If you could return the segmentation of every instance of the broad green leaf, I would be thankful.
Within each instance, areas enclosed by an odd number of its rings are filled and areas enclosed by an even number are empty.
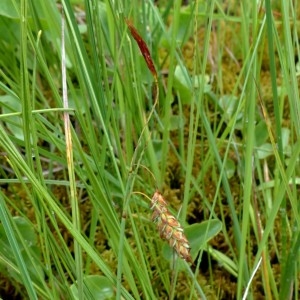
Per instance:
[[[234,262],[233,260],[223,253],[209,246],[207,250],[208,253],[216,260],[220,263],[221,263],[224,268],[225,269],[229,271],[232,275],[237,276],[237,266]]]
[[[221,221],[217,219],[213,219],[213,220],[206,221],[199,223],[193,224],[185,228],[185,232],[188,239],[190,243],[191,249],[191,254],[193,258],[194,259],[202,248],[206,246],[207,242],[217,235],[221,230],[222,228],[222,223]]]
[[[271,155],[273,155],[274,151],[273,153],[273,148],[272,144],[268,143],[266,143],[257,148],[257,155],[259,159],[263,159]]]
[[[234,174],[236,169],[236,165],[234,161],[230,159],[227,159],[226,162],[225,169],[226,175],[228,179],[232,178]]]
[[[185,67],[177,65],[175,69],[174,78],[174,88],[176,89],[180,96],[181,101],[183,104],[187,104],[191,102],[192,94],[192,87],[189,75],[187,70]]]
[[[173,130],[177,130],[183,128],[184,122],[185,120],[181,117],[177,115],[172,115],[170,121],[170,126],[169,130],[171,131]]]
[[[265,143],[268,137],[268,133],[267,126],[264,120],[263,120],[259,122],[258,123],[255,128],[255,140],[256,146],[260,146],[264,143]]]
[[[8,0],[1,0],[0,11],[0,15],[3,16],[14,19],[18,19],[19,17],[18,11],[16,9],[14,5],[14,1]],[[18,0],[17,2],[19,2]]]
[[[282,127],[282,141],[283,149],[287,149],[285,148],[289,145],[290,131],[289,129],[284,127],[283,129]]]
[[[6,119],[5,118],[5,123],[7,127],[15,137],[21,140],[25,140],[24,139],[22,124],[22,118],[18,115],[10,115],[8,114],[16,113],[20,113],[22,109],[20,99],[11,95],[3,95],[5,96],[0,96],[0,107],[2,111],[2,117],[6,114],[8,115]]]
[[[36,245],[37,243],[37,237],[32,224],[24,218],[18,216],[13,218],[14,222],[17,227],[19,232],[22,239],[22,240],[26,242],[27,246],[32,247]],[[2,224],[0,224],[0,236],[1,242],[8,243],[8,240]],[[17,234],[17,237],[19,244],[20,242],[19,246],[22,251],[24,247],[21,243],[20,237],[19,239]]]
[[[174,87],[179,94],[182,103],[185,104],[190,104],[193,95],[193,91],[200,88],[201,84],[204,84],[204,93],[207,93],[211,91],[211,86],[209,83],[209,76],[196,75],[195,77],[190,77],[187,70],[184,66],[181,66],[177,65],[175,69],[174,75]]]
[[[89,275],[84,278],[84,282],[90,294],[93,298],[92,299],[102,300],[113,299],[114,299],[115,294],[114,292],[114,288],[111,282],[106,277],[97,275]],[[78,290],[76,284],[72,284],[70,288],[72,293],[74,297],[74,299],[79,299],[78,296]]]
[[[37,236],[34,229],[33,225],[28,221],[24,218],[18,216],[13,218],[15,226],[16,226],[20,235],[16,235],[18,246],[22,255],[22,257],[31,276],[31,278],[36,279],[36,282],[38,282],[40,278],[44,278],[44,274],[42,266],[40,265],[41,257],[41,253],[40,249],[37,244]],[[2,224],[0,224],[0,240],[1,250],[5,249],[6,259],[14,263],[15,259],[11,246],[5,232],[4,228]],[[13,278],[21,283],[20,274],[11,268],[9,268],[8,271]],[[32,264],[32,260],[36,263]]]
[[[223,111],[225,118],[225,119],[228,123],[230,119],[235,115],[238,104],[238,100],[239,100],[236,96],[230,95],[225,95],[219,99],[219,105],[220,107]],[[243,115],[244,114],[240,113],[237,116],[237,120],[241,120]]]

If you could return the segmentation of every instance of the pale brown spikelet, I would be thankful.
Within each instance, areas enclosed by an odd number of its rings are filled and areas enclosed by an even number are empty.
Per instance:
[[[151,207],[150,207],[153,211],[152,217],[152,221],[157,222],[157,228],[160,234],[160,237],[168,242],[170,246],[177,252],[178,256],[187,261],[188,262],[193,263],[192,258],[190,254],[190,246],[188,241],[184,234],[184,230],[179,222],[176,217],[171,214],[167,207],[167,203],[162,196],[159,191],[155,191],[155,192],[151,200]]]

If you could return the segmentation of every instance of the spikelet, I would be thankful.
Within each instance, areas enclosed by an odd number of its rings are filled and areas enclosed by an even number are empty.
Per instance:
[[[152,221],[157,222],[157,228],[159,232],[162,239],[168,241],[169,245],[177,252],[178,256],[190,263],[192,263],[192,258],[190,254],[190,246],[188,241],[184,234],[184,231],[181,225],[176,218],[169,211],[167,207],[167,203],[162,196],[159,191],[155,191],[155,192],[151,200],[151,207],[150,207],[153,211],[152,217]]]

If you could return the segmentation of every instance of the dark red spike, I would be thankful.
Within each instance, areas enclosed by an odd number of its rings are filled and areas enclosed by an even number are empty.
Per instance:
[[[137,30],[129,20],[125,19],[125,21],[130,31],[132,36],[135,40],[136,41],[145,60],[149,69],[156,80],[157,80],[157,74],[149,49],[147,45],[143,39],[140,35]]]

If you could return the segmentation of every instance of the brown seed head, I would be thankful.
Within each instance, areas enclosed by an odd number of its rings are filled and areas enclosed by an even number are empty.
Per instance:
[[[159,232],[161,238],[167,241],[172,248],[177,252],[178,256],[187,261],[188,262],[192,263],[192,259],[190,255],[190,246],[188,241],[184,234],[184,230],[178,220],[168,210],[166,201],[164,200],[162,195],[157,191],[156,191],[153,196],[151,200],[151,206],[150,206],[153,211],[152,217],[152,221],[157,222],[157,228]]]

